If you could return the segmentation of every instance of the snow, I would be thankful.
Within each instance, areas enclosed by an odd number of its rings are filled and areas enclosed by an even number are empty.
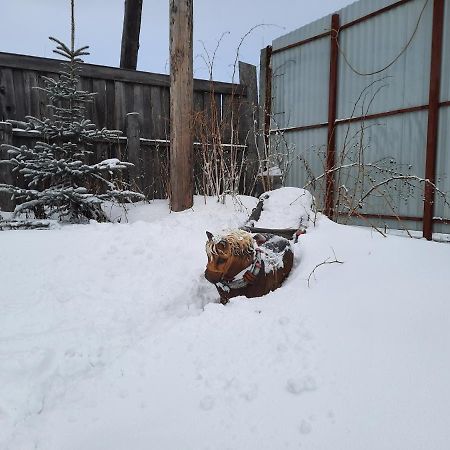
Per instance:
[[[242,224],[258,200],[244,196],[240,212],[229,198],[225,205],[197,196],[192,210],[172,214],[163,200],[124,211],[111,206],[110,215],[130,223],[66,226],[50,231],[7,231],[0,233],[0,448],[8,450],[49,450],[246,449],[331,449],[360,450],[422,449],[447,450],[450,446],[450,284],[448,273],[450,245],[394,236],[385,238],[370,230],[338,225],[320,215],[294,246],[295,258],[293,271],[281,288],[260,299],[235,298],[225,306],[219,304],[216,289],[204,280],[206,229],[214,233]],[[311,271],[324,260],[336,258],[344,264],[325,264]]]
[[[260,246],[258,246],[259,251],[261,260],[264,264],[264,269],[266,274],[275,271],[284,267],[284,257],[286,252],[290,249],[289,245],[283,248],[283,243],[287,243],[282,237],[275,236]],[[273,247],[277,248],[277,252],[272,249]],[[279,249],[284,248],[281,250]]]
[[[309,222],[314,220],[314,213],[312,212],[313,204],[313,198],[310,192],[304,189],[292,187],[285,187],[267,192],[261,195],[264,200],[264,206],[260,217],[255,226],[262,228],[280,229],[289,228],[297,229],[301,223],[305,227],[309,226]]]

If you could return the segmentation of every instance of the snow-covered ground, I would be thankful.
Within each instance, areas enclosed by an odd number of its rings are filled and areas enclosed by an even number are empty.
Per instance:
[[[235,299],[225,306],[217,303],[216,289],[204,280],[206,230],[215,232],[242,224],[257,200],[243,197],[244,208],[239,212],[231,200],[224,205],[198,197],[192,211],[170,214],[166,202],[158,201],[133,208],[126,214],[130,223],[69,226],[49,231],[8,231],[0,233],[0,448],[7,450],[201,450],[315,449],[320,450],[446,450],[450,449],[450,245],[392,236],[385,238],[370,230],[338,225],[321,216],[295,246],[294,269],[282,288],[260,299]],[[323,261],[336,258],[344,264],[325,264],[313,269]]]

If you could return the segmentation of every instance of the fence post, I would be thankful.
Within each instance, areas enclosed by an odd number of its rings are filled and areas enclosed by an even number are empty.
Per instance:
[[[11,164],[0,164],[0,184],[4,184],[13,185],[15,177],[12,172]],[[12,144],[12,124],[5,122],[0,122],[0,144]],[[0,192],[0,210],[11,212],[15,210],[15,201],[12,197],[12,194],[4,192]],[[0,147],[0,161],[10,159],[10,157],[7,152],[7,150]]]
[[[427,135],[426,160],[425,177],[430,183],[425,182],[424,197],[423,224],[423,236],[428,240],[432,240],[435,193],[434,185],[436,181],[436,168],[438,137],[439,113],[440,89],[442,57],[443,31],[444,0],[434,0],[433,5],[432,39],[431,48],[430,77],[428,118]]]
[[[133,189],[133,183],[138,190],[144,192],[145,186],[143,186],[144,175],[143,172],[144,167],[141,153],[140,142],[140,132],[139,113],[135,112],[127,113],[126,118],[127,151],[128,155],[127,161],[135,165],[129,168],[129,179]]]
[[[240,114],[239,127],[241,131],[241,140],[243,136],[247,145],[246,156],[246,174],[247,178],[246,182],[245,191],[250,194],[254,187],[259,166],[259,162],[256,141],[256,132],[258,129],[258,99],[256,66],[239,61],[239,80],[240,84],[246,86],[247,90],[247,94],[239,108]]]
[[[336,131],[335,127],[337,104],[337,85],[338,63],[338,36],[340,24],[339,14],[333,14],[331,21],[330,59],[329,80],[328,124],[327,144],[326,165],[326,184],[324,212],[330,218],[334,218],[334,174],[332,173],[335,163],[335,143]]]
[[[269,147],[269,136],[271,112],[272,90],[272,75],[271,64],[272,46],[268,46],[261,50],[260,59],[260,78],[259,101],[260,108],[259,115],[259,124],[262,134],[258,144],[261,148],[265,147],[266,151]]]

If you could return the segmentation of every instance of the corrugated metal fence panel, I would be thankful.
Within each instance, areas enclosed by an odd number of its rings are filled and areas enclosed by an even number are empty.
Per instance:
[[[339,35],[337,119],[380,113],[428,105],[429,95],[433,0],[411,0],[348,28],[344,25],[387,6],[396,4],[398,0],[360,0],[339,11],[340,24],[344,26]],[[275,120],[271,127],[298,127],[326,123],[328,119],[328,86],[330,51],[330,40],[328,36],[300,46],[274,53],[272,59],[273,77],[272,104]],[[389,116],[365,122],[364,141],[366,146],[364,162],[387,161],[391,159],[400,173],[424,177],[425,170],[428,112],[424,110]],[[311,177],[305,169],[305,161],[315,176],[322,171],[327,137],[327,127],[301,131],[288,131],[281,136],[291,158],[291,167],[286,176],[286,184],[290,186],[304,186]],[[395,215],[421,218],[423,214],[423,183],[416,182],[417,189],[413,192],[402,182],[397,182],[396,189],[388,191],[387,200],[373,195],[358,212],[369,214]],[[450,192],[450,107],[443,107],[440,112],[437,181],[438,188],[445,192]],[[445,0],[441,101],[450,101],[450,0]],[[331,15],[279,38],[273,42],[273,50],[319,35],[330,28]],[[349,126],[344,124],[338,125],[336,133],[336,161],[343,146],[346,133],[357,135],[361,123],[355,122]],[[370,219],[374,223],[384,223],[399,228],[407,225],[409,229],[421,229],[422,222],[412,220],[399,225],[395,221]],[[435,216],[450,219],[450,208],[437,195]],[[374,72],[395,61],[388,69],[376,74],[366,76],[355,73],[344,59],[343,52],[351,65],[360,72]],[[435,225],[434,232],[450,232],[450,224]],[[355,174],[350,170],[339,180],[355,178]],[[413,38],[405,50],[405,48],[414,32]],[[272,142],[278,142],[276,137],[272,137]],[[357,219],[353,223],[364,223]],[[379,173],[380,180],[384,177]]]
[[[293,132],[284,134],[282,139],[278,139],[275,135],[274,138],[278,144],[278,148],[283,157],[284,165],[287,166],[285,182],[285,186],[305,186],[314,178],[318,177],[324,173],[326,147],[327,141],[327,130],[326,129],[317,129],[300,132]],[[311,192],[315,193],[319,203],[319,207],[324,206],[320,203],[326,190],[323,177],[315,186],[308,187]]]
[[[272,71],[273,75],[272,90],[273,101],[272,108],[272,129],[313,124],[327,121],[328,101],[328,80],[329,66],[328,57],[330,50],[330,43],[328,38],[322,38],[307,45],[293,48],[273,55],[272,62]]]
[[[427,112],[422,111],[395,116],[338,126],[336,138],[336,160],[337,166],[351,165],[359,160],[359,153],[367,166],[363,168],[357,167],[336,172],[336,191],[343,186],[347,188],[351,197],[355,199],[361,199],[373,185],[390,178],[393,171],[414,175],[425,173],[425,163],[424,150],[426,142],[427,120]],[[408,189],[408,184],[403,181],[394,181],[382,186],[366,199],[361,208],[357,209],[358,213],[396,215],[401,216],[422,217],[423,203],[422,193],[423,184],[419,182],[412,183],[417,187],[412,191]],[[369,166],[371,163],[384,170]],[[345,204],[340,210],[345,211]]]
[[[357,1],[357,0],[338,11],[341,21],[341,25],[343,25],[367,15],[378,11],[383,8],[393,5],[400,0],[377,0]]]
[[[329,31],[330,27],[331,15],[328,15],[289,33],[276,39],[272,43],[273,52],[281,48],[298,42],[307,39],[325,32]]]
[[[416,28],[425,0],[415,0],[395,8],[364,22],[341,31],[339,36],[340,48],[338,74],[338,119],[388,111],[425,104],[428,99],[430,52],[432,13],[432,4],[430,0],[425,9],[414,37],[407,49],[393,65],[380,73],[372,75],[359,75],[351,69],[366,74],[375,72],[389,65],[404,49]],[[344,16],[361,17],[365,14],[367,2],[359,2],[342,9],[341,24],[349,23]],[[360,99],[357,110],[353,111],[358,99]],[[379,7],[379,1],[373,2]]]
[[[444,24],[443,47],[443,52],[441,82],[441,101],[450,101],[450,0],[445,0],[444,7]]]
[[[436,184],[438,189],[444,192],[450,193],[450,107],[443,107],[440,111],[438,143]],[[436,193],[435,209],[434,213],[435,217],[450,218],[450,206],[444,202],[442,196]],[[436,223],[433,228],[434,232],[448,233],[450,228],[448,224],[440,224]]]

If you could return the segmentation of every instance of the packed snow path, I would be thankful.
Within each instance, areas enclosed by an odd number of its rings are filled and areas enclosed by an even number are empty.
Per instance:
[[[0,234],[0,448],[7,450],[176,450],[329,449],[362,450],[423,449],[448,450],[450,444],[450,282],[448,274],[450,246],[397,237],[384,238],[368,230],[339,226],[321,216],[295,246],[295,267],[283,287],[263,298],[252,300],[237,298],[225,307],[217,303],[216,289],[204,280],[206,230],[214,232],[242,223],[257,200],[244,197],[248,211],[236,212],[230,199],[226,206],[196,198],[194,210],[170,215],[165,201],[137,207],[128,212],[129,224],[72,226],[50,231],[7,231]],[[321,265],[306,283],[315,266],[334,255],[345,264]]]

